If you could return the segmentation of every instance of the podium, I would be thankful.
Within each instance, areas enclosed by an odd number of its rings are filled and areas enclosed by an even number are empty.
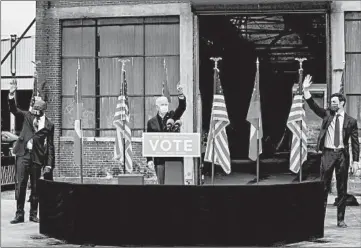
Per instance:
[[[200,133],[157,132],[150,132],[148,133],[143,133],[142,140],[142,153],[143,157],[148,157],[159,158],[164,164],[165,173],[164,174],[164,185],[185,185],[184,174],[185,171],[184,166],[184,158],[196,157],[200,157]],[[157,161],[154,162],[156,166]]]
[[[171,160],[170,162],[168,159],[165,163],[165,185],[184,185],[184,170],[183,161],[179,160]]]

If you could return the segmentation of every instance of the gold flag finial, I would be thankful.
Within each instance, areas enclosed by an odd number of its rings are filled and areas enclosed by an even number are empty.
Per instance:
[[[118,62],[121,62],[122,68],[122,69],[120,70],[125,71],[125,66],[127,62],[131,62],[130,61],[129,59],[124,59],[120,58],[119,60],[118,58]]]
[[[300,69],[302,69],[303,71],[302,64],[303,66],[303,61],[307,60],[307,58],[296,58],[294,59],[298,61],[300,65]]]
[[[223,59],[220,57],[212,57],[209,59],[215,62],[215,66],[214,69],[218,69],[218,61],[221,61]]]

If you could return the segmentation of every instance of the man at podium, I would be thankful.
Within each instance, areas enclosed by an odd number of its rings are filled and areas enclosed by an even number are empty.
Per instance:
[[[178,94],[178,98],[179,102],[178,107],[174,110],[169,111],[169,102],[167,96],[162,96],[156,99],[157,114],[147,122],[147,132],[179,132],[181,124],[180,118],[186,109],[186,97],[184,96],[182,86],[177,86]],[[156,158],[147,157],[147,163],[149,168],[154,168],[158,179],[158,184],[164,184],[165,180],[165,161],[169,160],[173,160],[173,158],[155,157]]]

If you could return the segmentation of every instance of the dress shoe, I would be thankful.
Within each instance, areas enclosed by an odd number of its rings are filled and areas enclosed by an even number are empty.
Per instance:
[[[29,217],[29,221],[37,223],[39,223],[39,221],[38,217],[34,216],[30,216],[32,217]]]
[[[25,222],[24,221],[24,216],[17,216],[12,220],[9,222],[12,224],[16,224]]]
[[[338,222],[337,226],[341,228],[346,228],[347,226],[345,222],[343,221],[339,221],[341,222]]]

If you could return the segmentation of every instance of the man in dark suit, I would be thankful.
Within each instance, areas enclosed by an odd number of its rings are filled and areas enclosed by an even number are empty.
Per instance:
[[[44,177],[50,173],[52,173],[55,163],[55,156],[53,140],[54,140],[54,124],[45,116],[46,104],[43,100],[39,99],[36,100],[31,111],[23,111],[17,108],[14,97],[17,88],[16,81],[13,81],[10,88],[9,95],[9,106],[11,113],[17,116],[23,116],[24,120],[21,132],[12,152],[16,155],[16,189],[15,194],[17,202],[17,209],[15,218],[11,222],[11,224],[15,224],[24,222],[24,208],[28,178],[30,175],[31,190],[30,213],[29,220],[33,222],[38,222],[37,212],[38,205],[37,181],[41,176],[41,170],[44,166]]]
[[[357,121],[353,118],[346,114],[344,108],[346,103],[346,99],[342,94],[338,93],[331,95],[331,104],[329,109],[323,109],[316,104],[312,98],[309,89],[312,83],[312,77],[308,74],[304,80],[303,84],[304,92],[304,96],[309,106],[319,117],[323,119],[320,132],[317,143],[317,151],[322,151],[321,164],[321,179],[324,183],[324,215],[326,211],[328,193],[331,185],[331,182],[334,169],[336,170],[336,179],[338,198],[339,199],[337,207],[337,226],[343,228],[347,227],[344,221],[347,195],[347,184],[350,161],[349,146],[349,139],[351,139],[352,156],[353,160],[352,169],[354,172],[359,169],[359,145]]]
[[[175,111],[169,111],[168,106],[169,108],[169,103],[167,97],[163,96],[156,99],[157,115],[150,119],[147,123],[147,132],[165,132],[167,128],[167,123],[170,118],[174,121],[178,121],[186,109],[186,98],[183,93],[182,87],[178,86],[178,93],[179,105]],[[158,179],[158,184],[164,184],[165,180],[165,164],[166,158],[158,157],[157,158],[147,157],[147,163],[150,168],[154,168]]]

